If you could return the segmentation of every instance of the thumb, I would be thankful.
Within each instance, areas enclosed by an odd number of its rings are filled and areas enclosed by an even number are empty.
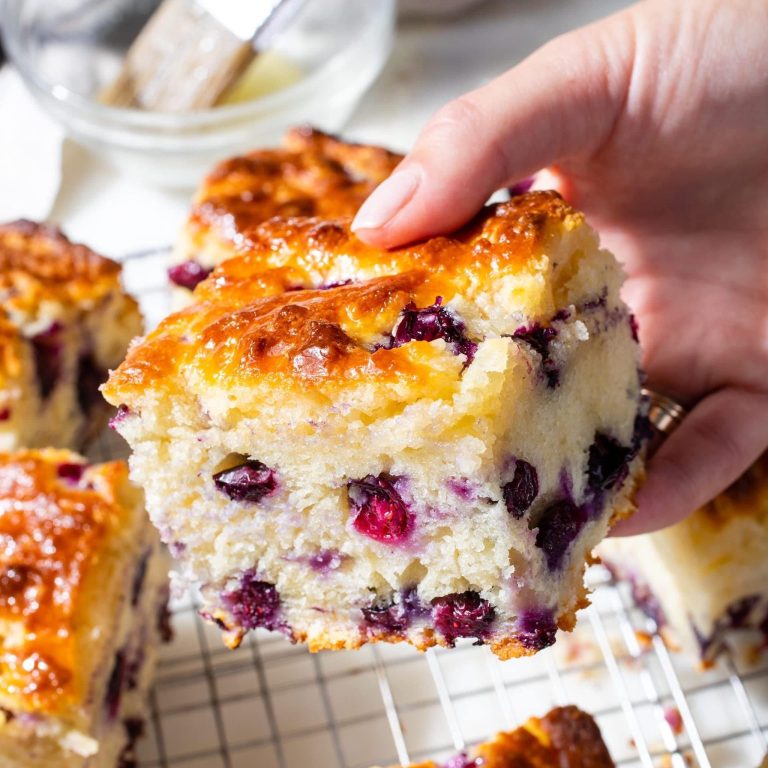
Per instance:
[[[632,13],[627,11],[551,41],[520,64],[492,82],[445,105],[425,126],[415,145],[390,178],[383,182],[360,208],[352,227],[360,238],[373,245],[389,247],[454,229],[469,220],[496,189],[526,177],[546,166],[573,156],[590,156],[605,142],[625,101],[632,66],[633,36]]]

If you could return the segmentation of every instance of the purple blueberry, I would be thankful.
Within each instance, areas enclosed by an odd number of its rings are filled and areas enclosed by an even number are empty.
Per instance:
[[[109,427],[112,429],[116,429],[118,425],[124,421],[131,413],[130,408],[124,404],[120,404],[115,414],[109,421]]]
[[[65,462],[58,465],[57,468],[57,476],[61,479],[73,484],[79,483],[87,466],[86,464]]]
[[[45,331],[31,338],[40,394],[43,399],[47,398],[55,387],[61,375],[62,359],[62,342],[61,335],[62,327],[60,323],[55,322]]]
[[[542,369],[549,388],[556,388],[560,382],[560,372],[555,361],[550,356],[550,344],[556,337],[558,333],[556,329],[550,326],[543,326],[537,322],[532,325],[519,328],[513,333],[512,337],[527,344],[540,355],[542,362]]]
[[[479,593],[472,591],[461,593],[455,593],[432,599],[432,618],[435,626],[449,643],[453,644],[457,638],[466,637],[472,637],[482,640],[486,637],[495,618],[495,611],[488,601],[480,597]]]
[[[459,478],[451,477],[446,482],[446,486],[457,496],[464,501],[470,501],[474,499],[476,494],[473,486],[467,478]]]
[[[545,510],[540,519],[537,526],[536,545],[544,552],[548,566],[552,570],[556,570],[561,567],[567,551],[573,541],[578,535],[587,521],[587,512],[584,507],[578,506],[571,500],[564,499],[553,503]]]
[[[633,451],[631,447],[622,446],[617,440],[598,431],[595,435],[594,441],[589,450],[588,467],[588,486],[595,493],[611,489],[622,484],[628,473],[628,464],[633,456]]]
[[[233,500],[257,503],[274,492],[277,487],[276,472],[257,460],[247,460],[241,464],[214,474],[213,478],[216,488]]]
[[[442,768],[480,768],[483,764],[480,758],[475,759],[471,759],[464,753],[460,753],[451,758],[444,764]]]
[[[223,600],[233,617],[243,629],[254,629],[261,627],[271,630],[281,628],[280,613],[281,601],[275,586],[268,582],[259,580],[254,571],[247,571],[242,576],[240,586],[234,590],[223,594]]]
[[[192,290],[212,272],[212,268],[206,268],[196,261],[191,259],[173,266],[168,269],[168,276],[170,281],[177,286]]]
[[[462,354],[466,356],[468,363],[472,361],[478,345],[466,338],[464,324],[452,312],[442,305],[442,297],[437,297],[435,303],[429,307],[418,309],[414,303],[408,304],[403,310],[393,332],[391,347],[396,348],[412,341],[432,341],[441,338],[451,345],[455,354]]]
[[[310,567],[314,570],[324,575],[336,570],[341,566],[346,557],[336,550],[323,550],[309,557],[307,561]]]
[[[394,634],[402,634],[411,624],[414,618],[422,617],[429,613],[428,609],[420,602],[416,588],[412,587],[401,591],[399,600],[382,601],[378,600],[369,606],[361,609],[366,623],[370,627]]]
[[[656,596],[647,584],[639,580],[633,575],[629,577],[632,599],[638,608],[656,623],[657,627],[662,627],[666,624],[664,613]]]
[[[131,603],[134,607],[138,605],[145,579],[150,556],[150,550],[146,550],[139,559],[133,579],[131,593]]]
[[[172,624],[172,615],[166,599],[158,609],[156,617],[156,627],[163,642],[169,643],[173,640],[174,634]]]
[[[545,607],[526,609],[520,615],[518,621],[517,638],[526,649],[538,651],[554,644],[557,630],[557,626],[552,611]]]
[[[537,471],[531,464],[523,460],[516,460],[513,479],[503,486],[503,496],[508,511],[514,518],[519,519],[530,507],[538,495],[539,489]]]
[[[123,690],[125,686],[127,669],[127,662],[124,651],[119,651],[116,655],[112,670],[108,681],[105,702],[109,718],[113,720],[116,718],[120,708]]]
[[[408,508],[395,486],[399,478],[383,473],[378,476],[369,475],[361,480],[353,480],[348,483],[348,493],[349,505],[354,515],[353,527],[360,533],[385,544],[397,544],[406,538],[413,526],[413,520]]]
[[[529,176],[514,183],[506,189],[511,198],[524,194],[530,190],[535,180],[535,176]]]
[[[750,625],[749,619],[752,612],[760,600],[760,596],[756,595],[750,595],[734,602],[730,604],[726,610],[722,623],[724,628],[733,629],[740,629]]]
[[[87,414],[99,405],[103,405],[104,401],[99,392],[99,387],[107,380],[108,372],[97,364],[91,353],[85,353],[78,359],[77,380],[77,397],[79,406],[82,412]]]

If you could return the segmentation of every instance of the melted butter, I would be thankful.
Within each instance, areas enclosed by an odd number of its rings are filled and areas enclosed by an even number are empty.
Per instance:
[[[300,80],[304,74],[297,64],[278,52],[268,51],[256,57],[243,74],[223,95],[217,103],[222,106],[241,103],[257,99],[277,91],[287,88]]]

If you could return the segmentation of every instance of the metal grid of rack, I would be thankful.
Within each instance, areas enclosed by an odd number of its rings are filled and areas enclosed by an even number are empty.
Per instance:
[[[669,768],[755,768],[768,751],[768,657],[750,666],[734,653],[706,672],[681,654],[671,653],[649,619],[634,608],[625,586],[611,584],[602,568],[589,572],[595,588],[592,606],[581,613],[576,630],[534,657],[501,663],[485,648],[468,645],[423,654],[404,646],[368,646],[356,652],[310,654],[275,634],[253,632],[236,652],[223,647],[218,630],[199,619],[194,594],[173,601],[175,641],[163,649],[151,705],[150,728],[139,749],[141,768],[296,768],[310,764],[322,768],[360,768],[434,758],[439,760],[559,704],[574,703],[595,716],[618,767]],[[152,326],[169,308],[164,279],[167,248],[124,258],[127,288],[140,297],[147,321]],[[112,455],[114,443],[105,439],[99,453]]]

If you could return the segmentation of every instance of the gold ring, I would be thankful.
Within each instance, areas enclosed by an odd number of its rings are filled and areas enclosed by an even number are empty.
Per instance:
[[[671,398],[649,389],[642,388],[642,396],[649,401],[648,418],[651,424],[658,430],[667,435],[671,434],[681,423],[687,412],[685,408]]]

